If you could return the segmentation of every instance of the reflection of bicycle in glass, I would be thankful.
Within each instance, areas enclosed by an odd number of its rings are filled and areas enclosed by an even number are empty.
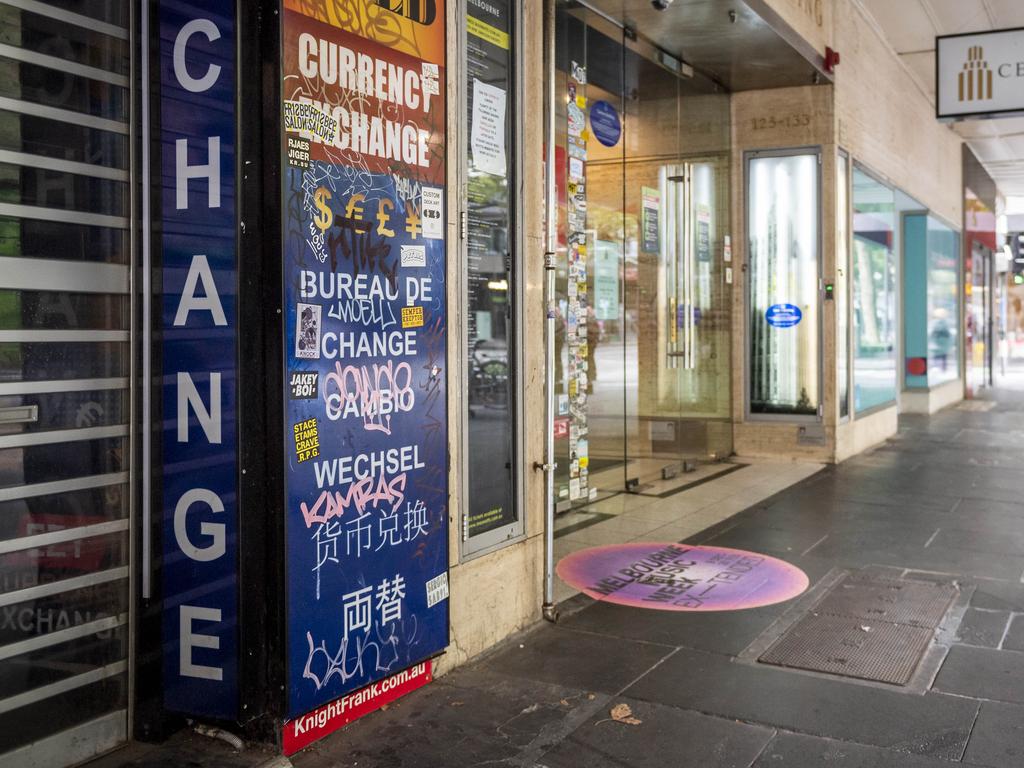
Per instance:
[[[470,414],[472,415],[474,406],[502,409],[507,408],[509,396],[508,389],[509,376],[507,347],[502,340],[480,340],[475,344],[471,358],[470,391]]]

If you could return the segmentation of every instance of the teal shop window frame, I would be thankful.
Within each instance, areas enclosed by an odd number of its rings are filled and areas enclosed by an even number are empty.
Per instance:
[[[908,390],[927,390],[961,379],[960,364],[960,349],[962,345],[960,318],[962,299],[960,288],[961,258],[959,233],[932,215],[924,213],[908,213],[903,216],[904,268],[903,294],[904,314],[904,387]],[[910,373],[910,360],[926,359],[926,371],[923,375]]]

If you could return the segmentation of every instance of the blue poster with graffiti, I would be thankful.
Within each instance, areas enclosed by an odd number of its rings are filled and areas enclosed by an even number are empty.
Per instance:
[[[412,17],[371,0],[362,2],[376,23],[364,24],[359,13],[343,20],[299,1],[285,0],[282,109],[283,126],[285,395],[288,681],[288,716],[295,717],[439,653],[448,643],[447,417],[446,358],[444,13]]]

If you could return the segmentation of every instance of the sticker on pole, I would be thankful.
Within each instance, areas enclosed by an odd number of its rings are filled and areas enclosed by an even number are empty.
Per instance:
[[[622,129],[621,122],[617,111],[613,105],[601,99],[593,104],[590,111],[590,122],[593,133],[600,143],[608,147],[614,147],[620,140]]]
[[[802,312],[798,306],[787,303],[781,303],[769,307],[765,314],[766,320],[770,326],[777,328],[787,328],[795,326],[802,320]]]
[[[808,577],[802,570],[784,561],[766,555],[734,549],[663,542],[637,542],[586,549],[568,555],[558,563],[557,574],[563,581],[594,599],[626,606],[668,611],[730,611],[760,607],[789,600],[803,593],[809,585]]]

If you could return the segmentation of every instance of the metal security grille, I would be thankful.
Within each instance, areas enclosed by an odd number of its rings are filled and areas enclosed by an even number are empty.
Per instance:
[[[909,683],[946,612],[958,593],[953,584],[870,578],[862,574],[851,574],[838,583],[812,610],[779,638],[758,660],[763,663],[901,685]]]
[[[131,187],[130,183],[131,89],[130,3],[126,0],[0,0],[0,765],[59,766],[80,762],[123,741],[127,735],[129,576],[130,339]]]

